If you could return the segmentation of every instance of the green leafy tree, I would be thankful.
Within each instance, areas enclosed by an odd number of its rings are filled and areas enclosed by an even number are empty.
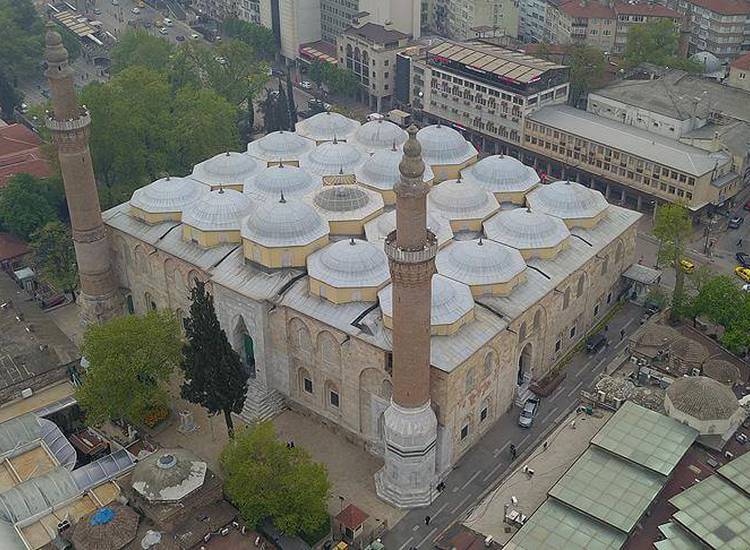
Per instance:
[[[115,74],[127,68],[134,66],[142,66],[158,71],[164,71],[168,69],[171,63],[171,57],[174,51],[173,47],[168,41],[142,30],[129,30],[121,35],[116,45],[111,51],[111,58],[112,62],[111,73]]]
[[[276,98],[274,96],[270,91],[267,91],[266,98],[262,101],[261,106],[262,113],[263,113],[265,133],[270,133],[281,129],[278,117],[278,110]]]
[[[32,234],[31,246],[33,253],[33,262],[41,279],[53,287],[66,293],[73,295],[78,285],[78,275],[75,251],[70,230],[67,226],[57,220],[49,223]]]
[[[29,240],[32,234],[36,231],[57,218],[55,206],[50,203],[50,194],[45,181],[27,174],[18,174],[10,179],[7,186],[0,191],[0,223],[4,229],[24,240]]]
[[[289,128],[290,132],[295,130],[295,125],[298,120],[298,114],[296,104],[294,97],[294,88],[292,84],[290,72],[287,72],[286,79],[286,90],[290,124]]]
[[[685,248],[692,233],[692,223],[687,209],[679,204],[666,204],[658,207],[655,219],[653,233],[660,241],[659,255],[658,260],[663,263],[675,267],[675,285],[672,295],[672,305],[670,317],[675,322],[685,311],[685,273],[680,267],[680,261],[684,256]]]
[[[740,353],[750,346],[750,295],[739,288],[733,278],[729,276],[720,275],[708,277],[700,287],[690,306],[689,312],[693,317],[704,316],[713,322],[724,327],[725,331],[721,339],[722,343],[732,351]]]
[[[202,406],[211,414],[223,412],[230,439],[234,437],[234,427],[231,413],[241,413],[247,391],[247,374],[243,368],[240,357],[231,347],[226,336],[217,319],[211,294],[206,292],[204,283],[199,281],[191,291],[191,299],[190,316],[186,321],[185,329],[187,342],[183,348],[181,366],[184,378],[180,393],[184,399]]]
[[[91,325],[84,335],[82,354],[89,362],[82,385],[76,392],[76,399],[86,414],[87,423],[95,425],[109,419],[124,419],[136,425],[143,425],[147,417],[155,412],[168,406],[167,383],[175,367],[180,361],[181,340],[177,320],[170,311],[152,311],[144,316],[125,316],[116,318],[102,325]]]
[[[234,18],[225,18],[222,24],[222,33],[227,37],[233,38],[241,41],[252,47],[261,57],[268,60],[273,59],[279,50],[279,46],[272,30],[256,24]]]
[[[317,61],[311,64],[308,75],[318,86],[325,85],[331,93],[350,97],[356,95],[360,88],[360,83],[358,78],[351,70],[338,67],[332,64]]]
[[[31,0],[0,0],[0,29],[2,29],[2,47],[0,47],[0,73],[6,74],[12,84],[18,78],[25,78],[33,75],[39,71],[42,59],[44,26],[41,19],[35,10]]]
[[[589,46],[571,46],[566,56],[566,62],[570,67],[570,87],[568,103],[573,106],[578,106],[586,97],[590,91],[601,85],[604,77],[607,61],[602,51],[597,48]]]
[[[308,453],[299,447],[289,448],[276,439],[273,426],[270,422],[263,422],[243,430],[234,440],[228,443],[221,456],[221,463],[225,476],[225,492],[239,510],[244,520],[255,528],[266,518],[270,517],[282,532],[293,535],[316,532],[328,519],[326,504],[331,487],[325,467],[312,461]]]
[[[0,114],[4,120],[11,121],[15,120],[15,109],[20,106],[23,100],[23,95],[17,88],[17,80],[8,73],[6,68],[0,67]]]
[[[682,69],[692,72],[699,72],[702,68],[699,64],[679,56],[679,31],[672,21],[665,18],[653,21],[631,26],[628,32],[624,58],[627,67],[632,68],[643,62],[647,62],[662,66]]]

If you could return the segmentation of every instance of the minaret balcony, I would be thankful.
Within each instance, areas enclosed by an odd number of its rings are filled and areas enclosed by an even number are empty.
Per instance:
[[[396,243],[396,232],[394,229],[387,237],[384,244],[384,249],[389,259],[397,263],[412,264],[424,263],[432,259],[436,256],[438,246],[437,239],[431,231],[427,230],[427,239],[423,247],[419,249],[406,249],[398,247]]]
[[[79,130],[86,127],[90,124],[90,114],[86,111],[82,111],[77,118],[66,120],[58,120],[53,117],[48,117],[46,123],[47,127],[51,130],[59,132]]]

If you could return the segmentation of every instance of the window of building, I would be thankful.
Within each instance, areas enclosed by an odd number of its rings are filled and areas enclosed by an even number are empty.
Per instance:
[[[384,73],[384,78],[387,78],[385,79],[389,78],[389,72],[387,71],[385,72]]]
[[[600,308],[599,304],[596,304],[593,311],[595,317],[598,316],[599,312],[599,308]]]
[[[384,66],[389,66],[389,59],[385,59],[384,62]]]
[[[570,300],[570,290],[571,289],[567,288],[564,293],[563,298],[563,304],[562,309],[564,310],[568,308]]]
[[[469,430],[469,426],[467,425],[469,424],[465,425],[461,428],[460,437],[460,439],[463,440],[467,438],[468,436]]]
[[[482,422],[487,418],[488,414],[488,407],[486,406],[482,408],[480,412],[480,422]]]
[[[668,192],[671,194],[675,194],[676,190],[675,186],[671,186],[671,184],[668,189],[670,190]]]
[[[474,388],[476,380],[475,379],[475,368],[470,368],[467,372],[465,380],[465,393],[467,394]]]
[[[307,377],[306,376],[303,380],[303,385],[304,391],[310,394],[313,394],[313,384],[311,379]]]
[[[692,200],[693,196],[692,193],[688,192],[686,192],[686,197],[688,200]]]
[[[555,344],[555,352],[559,352],[561,348],[562,343],[561,339],[558,339]]]
[[[689,177],[687,180],[688,185],[693,186],[695,185],[695,178],[693,177]]]
[[[576,333],[576,326],[574,325],[570,328],[569,335],[569,336],[571,339],[575,337]]]
[[[607,296],[607,304],[610,304],[612,299],[612,294],[610,291]]]
[[[330,405],[338,409],[340,401],[339,394],[335,391],[330,389],[329,394],[329,401]]]

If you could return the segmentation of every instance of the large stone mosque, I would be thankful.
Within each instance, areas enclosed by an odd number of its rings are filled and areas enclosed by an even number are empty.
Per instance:
[[[226,152],[201,162],[187,175],[162,178],[136,191],[130,201],[99,214],[95,188],[86,187],[91,169],[87,141],[88,112],[75,106],[67,58],[55,32],[47,35],[47,62],[55,109],[49,123],[56,137],[71,211],[85,202],[73,226],[81,273],[83,320],[94,322],[114,315],[168,308],[183,319],[189,309],[189,290],[195,280],[205,281],[213,294],[219,320],[247,367],[251,382],[242,416],[246,420],[268,417],[285,405],[315,416],[386,460],[376,480],[379,495],[400,507],[427,504],[436,483],[505,411],[528,396],[530,382],[542,379],[608,311],[621,293],[621,273],[633,262],[638,213],[608,203],[600,193],[570,180],[541,184],[535,171],[511,156],[484,157],[453,128],[437,125],[406,131],[383,119],[362,124],[336,113],[321,113],[297,123],[295,132],[273,132],[249,144],[246,152]]]

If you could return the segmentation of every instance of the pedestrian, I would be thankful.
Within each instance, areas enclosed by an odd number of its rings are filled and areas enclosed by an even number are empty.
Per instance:
[[[291,441],[290,442],[290,448],[293,449],[295,448],[295,444],[293,440]]]
[[[515,445],[511,443],[509,448],[512,460],[515,460],[517,455],[517,451]]]
[[[737,243],[737,247],[742,247],[743,240],[744,239],[740,238]]]
[[[604,329],[605,332],[609,331],[608,330],[608,324],[605,324]]]
[[[428,515],[426,516],[425,517],[425,525],[428,527],[431,521],[431,517]]]
[[[620,332],[620,340],[622,341],[624,338],[625,333],[625,329],[621,329]]]

